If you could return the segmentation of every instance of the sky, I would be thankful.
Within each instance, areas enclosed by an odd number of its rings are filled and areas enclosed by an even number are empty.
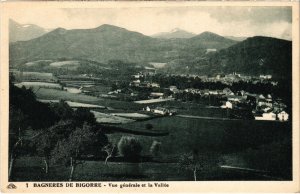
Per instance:
[[[225,36],[247,37],[260,35],[281,38],[291,40],[292,22],[292,11],[291,7],[250,7],[216,6],[212,7],[194,6],[177,6],[173,7],[138,7],[116,8],[66,8],[62,9],[58,8],[48,9],[32,9],[28,8],[16,11],[10,15],[10,18],[21,24],[35,24],[44,28],[51,29],[59,27],[67,29],[81,29],[94,28],[104,24],[110,24],[125,28],[132,31],[136,31],[148,35],[152,35],[161,32],[168,32],[175,28],[179,28],[197,34],[207,31],[213,32]]]

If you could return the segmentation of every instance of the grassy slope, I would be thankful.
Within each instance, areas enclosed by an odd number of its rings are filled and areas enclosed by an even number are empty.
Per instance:
[[[95,104],[102,106],[111,107],[117,109],[122,109],[127,110],[125,109],[136,110],[140,110],[141,106],[134,103],[107,99],[100,98],[92,96],[90,96],[82,94],[73,94],[66,91],[59,90],[49,89],[40,88],[39,90],[35,92],[38,99],[50,99],[48,100],[58,99],[67,100],[77,102]]]

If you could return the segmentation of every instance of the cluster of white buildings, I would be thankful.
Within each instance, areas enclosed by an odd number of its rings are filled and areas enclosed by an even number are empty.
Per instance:
[[[166,108],[160,107],[156,107],[152,109],[151,109],[148,105],[144,110],[148,112],[150,112],[161,115],[170,115],[170,116],[175,114],[175,111],[172,111]]]
[[[242,94],[238,96],[234,95],[228,95],[227,97],[227,101],[220,107],[223,108],[233,109],[240,103],[250,103],[250,100],[246,97],[250,96],[253,97],[256,101],[256,109],[252,111],[252,112],[254,116],[255,120],[266,120],[273,121],[277,120],[282,121],[288,121],[289,117],[289,114],[285,111],[286,105],[281,102],[273,100],[271,95],[270,94],[265,97],[265,96],[261,94],[257,95],[258,94],[252,94],[245,92],[239,92]]]
[[[277,114],[273,113],[275,112],[270,112],[264,113],[260,116],[255,116],[255,120],[264,120],[273,121],[277,120],[282,121],[288,121],[289,117],[289,114],[284,111],[281,112]]]

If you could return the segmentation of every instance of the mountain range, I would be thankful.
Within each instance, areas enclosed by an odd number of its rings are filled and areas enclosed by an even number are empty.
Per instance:
[[[31,40],[14,42],[10,43],[10,66],[21,65],[27,62],[39,60],[65,58],[68,59],[84,59],[91,60],[103,63],[107,63],[112,60],[121,60],[125,62],[130,62],[142,64],[147,64],[150,62],[163,62],[168,63],[170,69],[176,69],[177,73],[189,69],[192,73],[199,72],[203,74],[207,73],[236,71],[241,73],[245,72],[249,74],[271,73],[280,75],[291,67],[291,41],[267,37],[254,37],[241,41],[236,41],[211,32],[204,32],[189,38],[156,38],[147,36],[137,32],[127,30],[127,29],[106,24],[92,29],[84,29],[68,30],[59,28]]]
[[[60,58],[74,58],[87,59],[105,63],[111,60],[122,60],[128,62],[148,62],[152,61],[157,62],[167,62],[175,58],[181,57],[182,58],[189,57],[194,54],[198,55],[204,53],[207,48],[214,48],[218,50],[224,48],[229,47],[237,42],[212,33],[203,33],[190,39],[159,39],[146,36],[140,33],[131,31],[115,26],[105,24],[93,29],[85,29],[67,30],[62,28],[58,28],[40,37],[27,41],[11,43],[10,48],[11,64],[20,63],[30,60],[34,60]]]

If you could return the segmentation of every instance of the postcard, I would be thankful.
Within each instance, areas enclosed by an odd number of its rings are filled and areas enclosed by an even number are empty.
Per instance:
[[[299,14],[299,2],[194,2],[176,1],[84,2],[1,2],[1,75],[0,79],[1,97],[0,115],[1,121],[1,192],[115,192],[171,193],[183,192],[299,192]]]

